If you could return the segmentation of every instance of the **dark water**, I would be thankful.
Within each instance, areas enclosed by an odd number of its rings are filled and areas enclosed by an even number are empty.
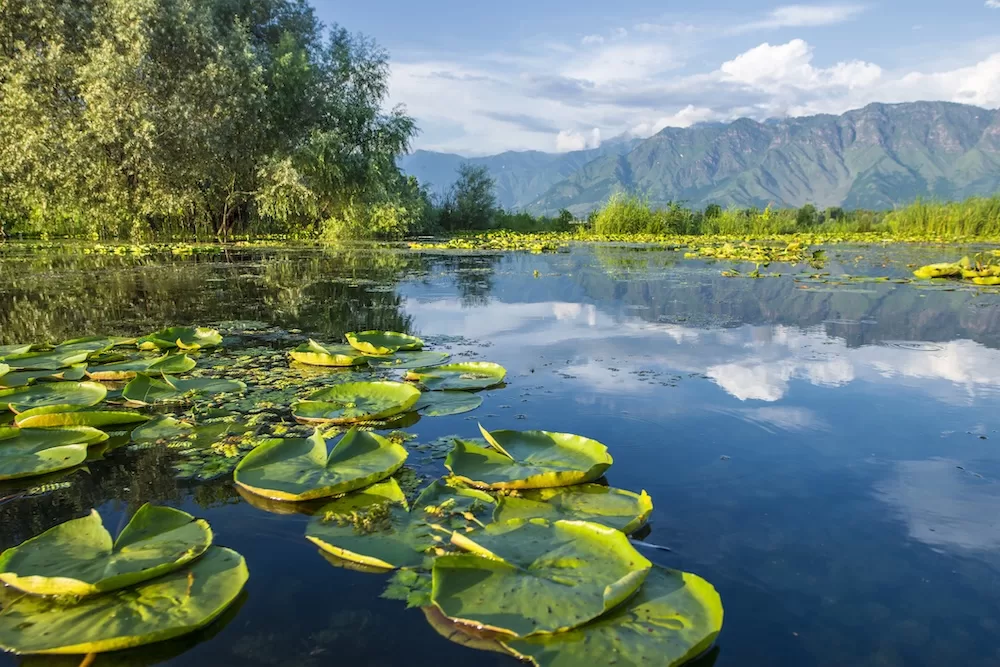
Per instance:
[[[97,333],[140,334],[165,325],[253,319],[332,340],[347,330],[381,328],[409,331],[508,368],[508,387],[491,392],[475,414],[420,421],[409,429],[421,443],[448,434],[474,435],[476,418],[489,428],[540,428],[584,434],[608,444],[616,462],[607,476],[611,485],[650,492],[655,504],[649,541],[672,548],[645,554],[660,564],[695,572],[716,584],[727,615],[714,660],[716,666],[996,666],[1000,658],[1000,294],[889,283],[830,281],[841,274],[904,277],[908,263],[956,258],[951,249],[844,249],[832,254],[827,278],[795,281],[816,269],[780,267],[783,277],[755,280],[720,277],[721,266],[681,258],[680,253],[594,246],[556,255],[443,255],[384,250],[240,250],[196,256],[118,257],[8,247],[0,258],[0,343],[52,340]],[[97,506],[112,529],[146,500],[171,504],[210,520],[219,543],[244,553],[251,572],[246,597],[232,615],[196,637],[98,660],[96,664],[247,665],[515,665],[514,660],[458,647],[435,634],[418,611],[379,597],[386,579],[333,567],[303,538],[306,517],[268,514],[245,503],[228,482],[179,483],[156,456],[116,455],[92,465],[89,480],[48,496],[0,504],[1,549]],[[22,661],[31,665],[80,664],[49,658]]]

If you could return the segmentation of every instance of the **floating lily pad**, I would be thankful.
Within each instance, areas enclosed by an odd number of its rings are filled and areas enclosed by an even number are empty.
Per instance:
[[[309,439],[277,439],[265,441],[243,459],[235,469],[234,478],[237,484],[256,494],[272,499],[286,501],[301,501],[333,497],[372,485],[392,475],[406,461],[407,453],[404,448],[376,434],[359,431],[353,427],[336,445],[328,456],[326,442],[317,431]]]
[[[3,362],[13,370],[22,371],[55,371],[86,361],[90,353],[86,350],[61,350],[55,349],[53,350],[12,354],[3,357]]]
[[[171,327],[161,331],[139,338],[137,342],[139,349],[145,350],[166,349],[176,348],[193,351],[199,349],[216,347],[222,343],[222,337],[217,330],[208,328],[194,327]]]
[[[489,388],[502,384],[506,375],[506,369],[501,365],[490,362],[463,362],[432,367],[412,369],[406,374],[405,379],[419,383],[430,391],[460,390],[476,390]]]
[[[454,643],[467,648],[504,654],[510,656],[514,654],[498,639],[508,635],[481,630],[472,626],[458,624],[452,621],[434,606],[423,606],[421,610],[432,629],[442,637]]]
[[[132,360],[106,364],[92,367],[87,370],[87,376],[92,379],[102,381],[123,381],[135,378],[138,373],[151,374],[163,374],[174,375],[188,372],[196,367],[196,361],[185,354],[168,354],[160,357]]]
[[[541,519],[491,524],[473,536],[453,534],[453,543],[471,553],[441,556],[434,561],[432,601],[445,615],[456,621],[481,625],[485,628],[519,637],[566,631],[601,616],[633,595],[643,583],[652,564],[634,549],[624,534],[611,528],[588,522],[564,521],[549,522]]]
[[[87,363],[79,363],[57,370],[34,370],[12,371],[0,377],[0,387],[12,388],[25,387],[37,381],[79,381],[86,376]]]
[[[0,363],[0,378],[1,378],[11,371],[11,369],[9,365],[2,363]]]
[[[152,405],[186,400],[188,397],[245,391],[246,387],[244,383],[234,380],[202,377],[190,378],[178,378],[168,375],[157,377],[139,374],[126,385],[122,392],[122,396],[131,403],[141,405]]]
[[[128,424],[132,424],[146,421],[150,417],[136,412],[103,410],[91,411],[79,411],[59,413],[50,412],[48,407],[24,411],[16,416],[15,421],[16,425],[23,428],[48,428],[70,426],[87,426],[100,428]]]
[[[368,364],[368,358],[349,345],[322,345],[310,339],[308,343],[302,345],[290,352],[290,356],[295,360],[308,365],[330,367],[348,367]]]
[[[636,531],[644,525],[653,508],[651,499],[644,491],[640,494],[595,484],[582,484],[567,487],[525,490],[515,495],[500,497],[493,519],[498,523],[513,519],[545,518],[551,521],[561,519],[591,521],[611,527],[628,534]]]
[[[104,336],[92,336],[68,340],[61,343],[53,348],[58,352],[85,352],[89,355],[105,351],[111,349],[116,343],[116,339]]]
[[[178,569],[203,554],[212,542],[212,532],[207,523],[180,510],[146,504],[140,508],[114,542],[95,509],[85,517],[60,524],[38,536],[0,554],[0,581],[30,594],[87,596],[125,588]]]
[[[108,390],[101,384],[90,382],[58,382],[40,384],[18,388],[0,390],[0,405],[5,405],[9,410],[18,413],[37,408],[45,407],[54,412],[69,412],[96,405],[105,399]]]
[[[14,355],[23,354],[31,351],[32,345],[30,344],[14,344],[12,345],[4,345],[0,346],[0,359],[2,359],[8,355]]]
[[[475,487],[498,489],[529,489],[568,486],[590,482],[600,478],[613,462],[604,445],[594,440],[577,435],[542,431],[513,431],[507,430],[488,432],[480,424],[480,430],[490,447],[484,447],[458,439],[444,464],[456,477]]]
[[[530,660],[537,667],[577,667],[581,665],[656,665],[664,667],[679,667],[710,649],[721,629],[724,615],[720,596],[711,584],[695,575],[654,566],[638,593],[620,607],[593,622],[563,633],[508,640],[505,644],[521,659]]]
[[[453,530],[465,530],[474,523],[481,525],[475,515],[486,518],[495,502],[491,496],[480,491],[434,482],[417,498],[412,509],[408,507],[403,493],[394,478],[332,502],[318,511],[307,527],[306,537],[322,549],[343,559],[381,568],[417,567],[424,561],[428,551],[446,541]]]
[[[956,263],[940,263],[921,267],[914,271],[914,276],[918,278],[925,279],[948,277],[960,277],[962,274],[962,267]]]
[[[245,562],[239,553],[220,547],[211,547],[203,556],[184,568],[141,584],[134,588],[88,598],[73,605],[59,599],[22,596],[0,614],[0,648],[23,654],[84,654],[114,651],[166,640],[187,634],[206,626],[225,611],[237,598],[249,577]]]
[[[0,480],[10,480],[45,475],[74,467],[86,462],[88,446],[108,439],[108,435],[101,431],[87,427],[79,427],[60,429],[23,429],[0,427]]]
[[[409,352],[398,352],[390,356],[368,356],[368,362],[372,367],[390,369],[410,369],[437,366],[443,364],[450,358],[450,354],[443,352],[421,350]]]
[[[307,399],[293,404],[292,409],[293,416],[302,423],[323,423],[342,424],[354,422],[379,420],[401,414],[411,409],[420,397],[420,392],[412,386],[404,383],[385,381],[345,383],[326,388],[310,394]]]
[[[437,417],[461,414],[474,410],[481,406],[483,401],[482,397],[468,392],[456,391],[446,392],[424,392],[412,409],[426,416]]]
[[[364,353],[374,355],[388,355],[401,350],[406,351],[420,350],[424,345],[421,339],[404,333],[385,331],[366,331],[364,332],[348,332],[345,336],[349,344],[354,348]]]

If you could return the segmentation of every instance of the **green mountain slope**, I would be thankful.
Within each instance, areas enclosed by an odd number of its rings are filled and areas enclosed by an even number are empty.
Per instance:
[[[657,205],[680,200],[699,207],[709,203],[743,206],[800,206],[806,203],[828,206],[885,208],[921,197],[956,198],[1000,192],[1000,112],[952,103],[920,102],[893,105],[875,104],[839,116],[825,115],[760,123],[744,118],[731,123],[666,129],[635,146],[630,152],[606,155],[590,161],[567,178],[556,183],[526,207],[534,213],[549,213],[565,208],[581,215],[602,204],[616,189],[640,193]]]

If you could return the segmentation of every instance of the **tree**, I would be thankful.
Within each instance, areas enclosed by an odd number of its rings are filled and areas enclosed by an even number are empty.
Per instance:
[[[448,229],[485,229],[491,226],[497,210],[494,180],[486,167],[464,163],[458,167],[458,178],[452,187],[444,207],[445,213],[442,217],[447,219],[446,225]]]
[[[816,225],[819,220],[819,215],[815,206],[811,204],[806,204],[797,211],[796,218],[796,223],[799,228],[808,228]]]

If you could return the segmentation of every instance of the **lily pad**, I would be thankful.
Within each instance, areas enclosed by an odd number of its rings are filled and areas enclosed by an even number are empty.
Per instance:
[[[195,360],[185,354],[168,354],[160,357],[130,360],[91,367],[87,371],[87,375],[90,379],[102,381],[123,381],[135,378],[138,373],[151,374],[176,374],[185,373],[195,368],[196,364]]]
[[[420,392],[412,386],[404,383],[385,381],[345,383],[326,388],[310,394],[305,401],[296,402],[292,406],[293,416],[302,423],[323,423],[342,424],[354,422],[379,420],[401,414],[411,409],[420,397]]]
[[[459,479],[475,487],[497,489],[534,489],[576,485],[599,479],[614,462],[604,445],[596,441],[579,435],[541,431],[515,431],[507,430],[488,432],[480,424],[480,430],[489,445],[485,447],[458,439],[445,462],[445,466]]]
[[[237,484],[258,495],[277,500],[296,502],[337,496],[369,486],[390,476],[400,468],[408,456],[404,448],[376,434],[359,431],[353,427],[336,445],[328,456],[326,440],[317,432],[307,439],[277,439],[265,441],[245,457],[235,469],[234,478]]]
[[[401,350],[406,351],[421,350],[425,343],[419,338],[403,333],[387,331],[366,331],[364,332],[350,332],[345,334],[348,343],[354,348],[364,353],[374,355],[388,355]]]
[[[440,482],[433,483],[418,497],[411,511],[402,492],[394,478],[384,482],[332,502],[318,511],[307,527],[306,537],[322,549],[340,558],[379,568],[418,567],[424,560],[428,552],[447,540],[453,530],[467,530],[473,523],[482,525],[476,515],[486,517],[495,502],[490,495],[472,489],[450,486]]]
[[[22,429],[4,427],[0,429],[0,480],[10,480],[44,475],[75,467],[87,461],[87,446],[108,440],[108,435],[101,431],[87,427],[80,427],[61,429]]]
[[[368,364],[376,368],[391,369],[410,369],[437,366],[443,364],[450,358],[450,354],[443,352],[421,350],[409,352],[398,352],[390,356],[368,356]]]
[[[455,391],[447,392],[424,392],[412,409],[426,416],[437,417],[461,414],[474,410],[481,406],[483,401],[482,397],[468,392]]]
[[[445,615],[455,621],[480,625],[488,629],[519,637],[570,630],[603,615],[633,595],[643,583],[652,564],[633,548],[624,534],[611,528],[588,522],[533,519],[491,524],[471,537],[455,533],[451,542],[471,553],[441,556],[434,561],[432,601]]]
[[[290,356],[295,360],[308,365],[331,367],[348,367],[368,364],[368,358],[349,345],[322,345],[310,339],[308,343],[302,345],[290,352]]]
[[[0,359],[2,359],[8,355],[12,355],[23,354],[31,351],[32,345],[30,344],[13,344],[11,345],[4,345],[0,346]]]
[[[73,605],[59,599],[25,596],[18,599],[0,614],[0,648],[22,654],[84,654],[114,651],[162,641],[190,633],[208,625],[236,600],[249,577],[245,562],[239,553],[220,547],[211,547],[204,555],[188,566],[161,577],[143,583],[134,588],[88,598]]]
[[[467,648],[504,654],[508,656],[514,655],[497,637],[507,637],[501,633],[494,633],[480,630],[472,626],[458,624],[452,621],[434,606],[423,606],[421,610],[432,629],[442,637],[454,643]]]
[[[925,279],[948,277],[960,277],[962,274],[962,267],[957,263],[940,263],[920,267],[914,272],[914,276],[918,278]]]
[[[139,349],[148,350],[177,348],[191,351],[219,346],[222,342],[222,337],[217,330],[208,328],[194,327],[171,327],[155,333],[139,338],[137,342]]]
[[[108,426],[113,426],[143,422],[150,418],[137,412],[107,410],[63,412],[51,413],[48,408],[44,407],[25,411],[16,416],[15,423],[20,428],[47,428],[71,426],[85,426],[101,428]]]
[[[9,373],[11,369],[10,366],[3,363],[0,363],[0,377],[2,377],[8,373]]]
[[[520,659],[529,660],[537,667],[576,667],[580,665],[656,665],[666,667],[679,667],[709,650],[721,630],[724,614],[720,597],[712,585],[698,576],[654,566],[638,593],[619,608],[588,624],[563,633],[509,640],[505,643]]]
[[[0,554],[0,581],[32,595],[62,595],[85,596],[126,588],[177,569],[202,555],[212,543],[212,532],[207,523],[177,509],[147,504],[139,509],[114,542],[95,509],[85,517],[60,524],[25,542]]]
[[[490,362],[463,362],[438,366],[413,369],[406,374],[405,379],[419,383],[424,387],[432,391],[463,390],[476,390],[489,388],[502,384],[506,375],[506,369],[501,365]]]
[[[104,336],[92,336],[67,340],[54,347],[55,351],[62,352],[85,352],[89,355],[99,353],[111,349],[116,343],[116,339]]]
[[[80,363],[86,362],[90,351],[73,349],[65,350],[52,349],[53,350],[12,354],[3,357],[3,362],[13,370],[22,371],[56,371]]]
[[[37,381],[78,381],[86,377],[87,363],[79,363],[57,370],[34,370],[12,371],[0,377],[0,387],[12,388],[25,387]]]
[[[628,534],[633,533],[644,525],[653,508],[651,499],[644,491],[640,494],[595,484],[582,484],[568,487],[539,489],[521,491],[516,495],[500,497],[493,519],[498,523],[513,519],[545,518],[551,521],[562,519],[590,521],[611,527]]]
[[[52,411],[69,412],[96,405],[105,399],[108,390],[101,384],[90,382],[58,382],[40,384],[18,388],[0,390],[0,405],[5,405],[9,410],[18,413],[37,408],[47,408]]]
[[[122,392],[122,396],[131,403],[139,405],[153,405],[181,401],[193,396],[228,393],[244,391],[247,387],[244,383],[234,380],[201,377],[193,378],[178,378],[168,375],[157,377],[139,374],[126,385]]]

